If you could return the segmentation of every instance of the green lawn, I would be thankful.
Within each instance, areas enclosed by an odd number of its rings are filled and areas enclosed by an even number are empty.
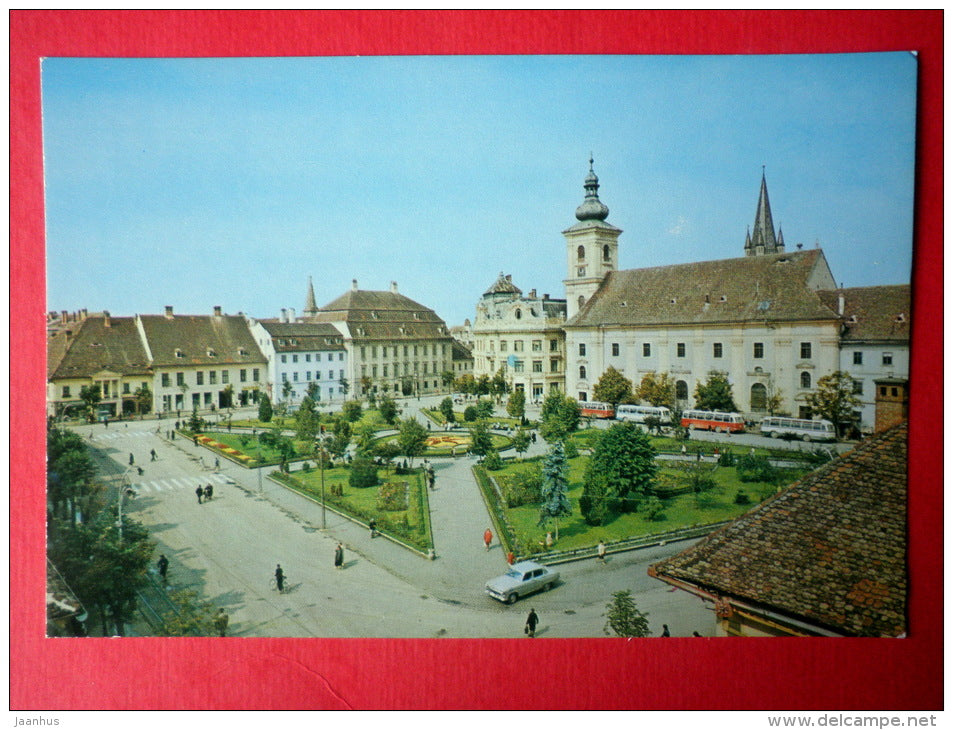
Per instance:
[[[427,434],[432,441],[422,456],[431,458],[451,455],[455,446],[458,457],[464,455],[470,444],[469,432],[463,428],[455,431],[434,431]],[[498,451],[504,450],[510,447],[512,439],[506,436],[497,434],[490,434],[492,445]],[[375,438],[372,444],[388,441],[396,442],[397,438],[394,434]]]
[[[259,444],[258,439],[250,434],[207,431],[196,435],[200,437],[206,437],[221,445],[238,453],[232,453],[209,444],[203,444],[214,451],[220,452],[246,466],[254,467],[260,464],[275,464],[280,463],[280,454],[273,448]],[[297,454],[296,458],[305,458],[311,456],[311,443],[294,440],[293,443]],[[249,456],[251,460],[241,458],[241,455]]]
[[[570,460],[570,486],[569,497],[572,504],[572,515],[559,520],[559,538],[555,549],[568,550],[594,546],[601,540],[609,542],[670,531],[686,527],[716,523],[737,517],[751,509],[754,505],[776,492],[776,486],[762,482],[741,483],[734,467],[718,467],[713,474],[717,486],[702,495],[684,494],[661,500],[664,506],[664,519],[651,521],[641,513],[611,514],[606,524],[596,527],[585,524],[579,509],[584,471],[589,457],[581,456]],[[539,527],[539,505],[531,504],[503,509],[520,545],[519,553],[524,554],[542,551],[546,533],[553,527]],[[528,460],[524,462],[508,462],[503,470],[486,473],[498,480],[519,469],[538,468],[539,460]],[[682,484],[685,476],[678,469],[663,467],[660,471],[660,477],[664,482]],[[739,489],[749,496],[751,503],[739,506],[734,501]],[[785,478],[789,483],[807,471],[786,472]]]
[[[408,509],[394,511],[383,511],[377,507],[378,489],[374,487],[364,488],[351,488],[348,483],[350,469],[338,467],[324,470],[324,493],[327,503],[365,523],[372,518],[376,520],[378,530],[398,538],[425,552],[433,547],[429,510],[429,501],[421,470],[416,468],[408,474],[397,474],[392,470],[380,469],[379,474],[382,483],[395,482],[402,483],[406,482],[409,489]],[[321,472],[313,468],[307,472],[299,470],[289,475],[273,475],[289,486],[320,501],[321,497]],[[341,495],[332,494],[339,486]]]

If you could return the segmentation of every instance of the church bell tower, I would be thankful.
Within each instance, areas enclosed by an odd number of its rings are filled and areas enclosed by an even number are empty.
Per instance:
[[[622,231],[606,221],[609,210],[598,198],[599,181],[593,169],[593,160],[590,156],[590,170],[584,181],[585,199],[575,212],[578,222],[562,232],[566,241],[568,278],[564,280],[567,303],[567,318],[574,316],[597,289],[608,272],[618,268],[618,239]]]

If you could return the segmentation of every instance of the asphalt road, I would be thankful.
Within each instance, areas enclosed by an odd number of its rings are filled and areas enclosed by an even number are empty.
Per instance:
[[[125,471],[138,495],[125,501],[124,512],[146,524],[157,544],[156,559],[161,552],[169,558],[169,586],[193,590],[230,614],[230,636],[297,637],[491,638],[521,637],[526,614],[534,606],[541,619],[537,637],[603,637],[604,609],[614,590],[631,589],[638,606],[649,614],[651,634],[657,636],[667,623],[673,636],[711,635],[715,621],[711,609],[697,599],[647,576],[647,566],[690,545],[686,542],[612,555],[605,565],[589,560],[558,565],[562,583],[555,589],[506,607],[483,594],[483,583],[506,569],[504,554],[497,542],[486,552],[480,540],[489,520],[466,459],[436,461],[437,489],[430,494],[437,556],[432,562],[381,538],[371,540],[365,529],[276,484],[265,478],[259,491],[257,474],[222,459],[220,471],[214,471],[212,453],[181,438],[170,440],[165,436],[171,422],[149,420],[76,427],[93,447],[105,472],[113,474],[115,483]],[[280,595],[270,584],[278,562],[287,576],[287,591]],[[199,505],[194,489],[212,482],[214,498]],[[333,568],[333,549],[339,540],[345,547],[344,569]],[[127,470],[130,453],[144,474]],[[150,449],[156,449],[157,461],[150,461]]]

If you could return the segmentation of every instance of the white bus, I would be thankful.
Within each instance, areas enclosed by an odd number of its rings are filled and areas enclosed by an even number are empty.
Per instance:
[[[762,435],[774,438],[799,438],[807,442],[814,441],[833,441],[836,437],[834,426],[830,421],[821,419],[811,420],[782,417],[767,417],[762,420],[760,428]]]
[[[670,425],[672,416],[671,411],[665,407],[660,407],[622,404],[616,407],[616,420],[625,421],[630,421],[644,424],[647,418],[656,417],[661,425]]]

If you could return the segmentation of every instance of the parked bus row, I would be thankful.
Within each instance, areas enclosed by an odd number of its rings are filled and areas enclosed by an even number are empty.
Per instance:
[[[807,441],[834,441],[837,435],[831,421],[820,419],[800,419],[776,416],[763,418],[760,425],[760,434],[774,438],[795,438]],[[579,401],[580,413],[583,417],[618,420],[644,424],[650,419],[657,419],[658,425],[672,425],[672,413],[668,408],[651,406],[621,404],[615,408],[609,403],[590,401]],[[736,433],[745,431],[745,420],[741,414],[695,409],[682,411],[680,424],[683,428],[728,433]]]

